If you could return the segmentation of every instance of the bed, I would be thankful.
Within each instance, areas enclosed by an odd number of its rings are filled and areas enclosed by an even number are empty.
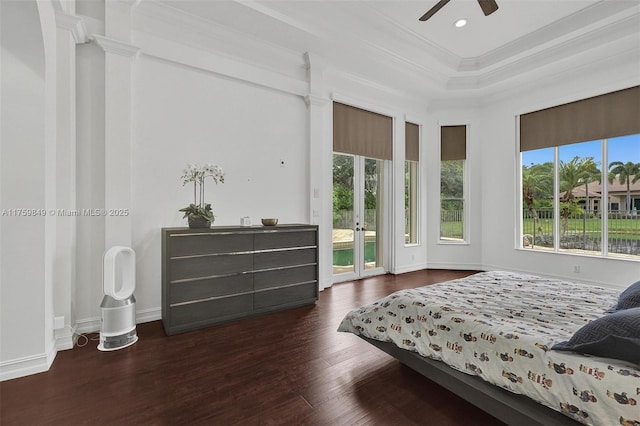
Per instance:
[[[565,350],[551,350],[554,345],[572,340],[573,335],[607,316],[606,310],[617,304],[618,292],[612,289],[509,272],[496,271],[480,273],[464,278],[433,285],[398,291],[373,303],[347,313],[337,330],[353,333],[388,353],[407,365],[509,424],[571,424],[640,426],[640,352],[634,361],[582,354]],[[637,320],[640,308],[625,311]]]

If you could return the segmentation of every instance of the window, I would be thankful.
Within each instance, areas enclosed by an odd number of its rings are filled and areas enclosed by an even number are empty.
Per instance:
[[[522,152],[522,205],[523,209],[522,224],[522,243],[523,247],[554,248],[554,242],[554,151],[553,147]]]
[[[640,221],[638,213],[640,209],[640,134],[522,152],[521,184],[522,188],[522,247],[543,250],[554,250],[556,246],[554,230],[558,231],[557,246],[559,252],[565,252],[614,256],[640,256]],[[554,197],[554,184],[557,184],[558,192]],[[557,154],[557,167],[554,160]]]
[[[632,255],[640,257],[640,133],[635,135],[612,138],[607,141],[607,158],[608,168],[605,172],[606,178],[606,191],[607,203],[601,203],[603,209],[609,206],[606,217],[606,228],[608,251],[610,255]]]
[[[637,259],[640,255],[640,222],[635,199],[640,199],[640,121],[636,120],[640,112],[640,86],[519,116],[520,118],[521,180],[522,199],[521,232],[521,247],[558,252],[565,252]]]
[[[418,220],[419,222],[418,207],[419,201],[418,196],[419,192],[418,188],[419,176],[418,172],[419,168],[419,125],[406,122],[405,125],[405,220],[405,245],[418,244]]]
[[[441,126],[441,136],[440,203],[440,242],[460,242],[465,241],[465,196],[464,191],[466,152],[466,126]]]
[[[601,169],[602,141],[593,141],[562,146],[558,148],[559,163],[558,168],[559,190],[557,201],[559,209],[560,232],[559,247],[560,251],[581,252],[588,252],[592,254],[601,254],[601,220],[598,216],[596,200],[601,192],[602,173]]]

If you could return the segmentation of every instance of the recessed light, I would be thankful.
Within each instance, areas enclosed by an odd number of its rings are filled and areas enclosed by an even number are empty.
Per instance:
[[[463,18],[456,20],[454,24],[455,26],[455,27],[459,28],[463,27],[467,24],[467,20],[466,18]]]

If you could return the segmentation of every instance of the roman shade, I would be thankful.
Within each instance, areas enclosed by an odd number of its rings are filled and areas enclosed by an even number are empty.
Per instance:
[[[386,116],[340,103],[334,101],[333,106],[333,151],[337,152],[358,155],[370,158],[392,160],[393,122],[391,117]]]
[[[455,126],[441,126],[441,161],[452,160],[462,160],[466,159],[466,125],[457,125]]]
[[[640,133],[640,85],[630,88],[557,106],[521,115],[520,120],[520,151],[526,151],[564,145]]]
[[[406,160],[418,162],[419,160],[419,126],[413,123],[405,122],[405,158]]]

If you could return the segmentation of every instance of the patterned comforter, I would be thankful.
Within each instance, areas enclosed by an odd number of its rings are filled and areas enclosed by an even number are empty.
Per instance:
[[[517,394],[523,394],[584,424],[601,425],[640,425],[640,367],[627,362],[548,349],[556,343],[569,340],[573,333],[588,322],[604,315],[606,310],[618,300],[616,290],[508,272],[484,272],[462,279],[396,292],[376,302],[348,313],[337,330],[394,343],[400,347],[446,363],[457,370],[474,375]]]

